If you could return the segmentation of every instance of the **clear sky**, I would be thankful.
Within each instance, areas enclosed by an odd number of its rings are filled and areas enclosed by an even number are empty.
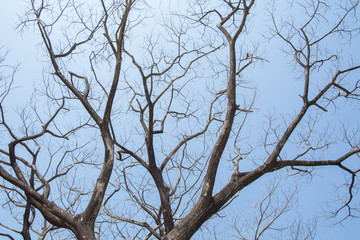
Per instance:
[[[31,89],[35,81],[41,77],[42,64],[40,60],[41,50],[37,45],[41,40],[30,29],[20,34],[15,28],[19,20],[18,16],[24,12],[23,5],[26,1],[18,0],[11,1],[1,0],[0,15],[0,28],[1,32],[0,43],[3,52],[8,51],[7,64],[21,64],[16,79],[15,86],[17,87],[9,97],[8,101],[15,110],[17,104],[26,104],[31,94]],[[287,116],[298,110],[301,103],[299,87],[300,82],[296,79],[297,75],[288,64],[289,60],[281,53],[281,49],[268,49],[260,47],[260,52],[264,52],[268,61],[255,66],[256,71],[247,73],[246,76],[253,80],[257,89],[256,109],[261,109],[251,117],[254,121],[265,122],[264,115],[274,112]],[[316,172],[312,181],[306,177],[300,181],[298,200],[289,216],[294,216],[298,214],[310,221],[315,216],[320,216],[327,211],[327,201],[333,201],[329,197],[333,196],[334,185],[339,184],[343,178],[343,172],[327,168]],[[356,240],[360,238],[360,220],[353,219],[334,226],[334,221],[323,218],[318,219],[316,239],[325,240]],[[350,118],[360,118],[359,106],[353,105],[343,110],[338,110],[334,116],[344,119]],[[251,206],[254,200],[258,193],[254,186],[262,183],[254,183],[245,190],[240,196],[248,194],[247,206]],[[357,36],[351,44],[351,51],[360,53],[360,38]],[[224,223],[222,219],[214,219],[214,223],[225,228],[229,227],[229,222]],[[241,203],[235,200],[231,209],[223,211],[230,215],[234,214],[235,205]],[[0,222],[7,222],[8,218],[1,208],[0,213]],[[353,61],[360,64],[359,53]],[[290,219],[286,215],[281,221],[285,223]],[[226,239],[221,237],[221,229],[218,229],[218,239]],[[334,154],[345,149],[334,149]],[[354,199],[359,203],[358,198]],[[0,198],[3,198],[2,192]],[[269,43],[263,42],[264,45]],[[355,109],[357,112],[351,111]]]

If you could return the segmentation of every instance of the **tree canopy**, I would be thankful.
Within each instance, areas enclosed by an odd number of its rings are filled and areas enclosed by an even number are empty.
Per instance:
[[[21,15],[17,29],[22,34],[32,32],[38,39],[36,56],[15,56],[28,59],[42,68],[41,74],[21,73],[21,67],[7,62],[5,50],[0,60],[0,129],[1,133],[0,150],[1,203],[16,223],[1,222],[0,235],[8,238],[73,239],[189,239],[201,231],[216,238],[261,239],[266,232],[274,231],[285,239],[310,239],[315,237],[316,222],[306,224],[300,220],[275,227],[277,221],[295,205],[301,179],[310,180],[319,169],[333,173],[338,185],[336,192],[329,194],[329,201],[335,202],[327,210],[337,223],[359,217],[358,194],[359,181],[356,176],[360,169],[359,106],[360,82],[358,1],[276,1],[258,2],[254,0],[231,1],[225,0],[210,1],[198,0],[185,1],[107,0],[80,1],[72,0],[28,0],[25,13]],[[219,232],[208,227],[217,218],[226,217],[231,211],[231,232]],[[249,217],[241,207],[248,208],[246,200],[259,196],[256,213]],[[25,100],[18,93],[20,87],[33,82],[34,88],[20,90],[33,93]],[[14,106],[14,102],[23,100],[26,104]],[[316,187],[320,191],[324,186],[319,183]]]

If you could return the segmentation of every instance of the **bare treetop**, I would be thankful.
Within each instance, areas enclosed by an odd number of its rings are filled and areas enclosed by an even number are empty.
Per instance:
[[[10,239],[22,238],[58,239],[190,239],[223,210],[229,209],[244,218],[235,206],[242,201],[236,197],[244,190],[276,173],[287,173],[286,179],[270,185],[264,199],[259,201],[252,225],[237,226],[237,221],[232,225],[233,233],[211,233],[211,235],[247,239],[248,234],[260,240],[267,231],[275,230],[274,224],[292,208],[298,189],[284,193],[283,198],[274,197],[278,187],[294,180],[293,175],[311,175],[320,166],[331,166],[342,170],[348,178],[341,189],[347,189],[347,198],[333,212],[343,221],[359,214],[354,204],[358,188],[359,126],[356,120],[358,106],[340,130],[335,112],[359,101],[359,59],[352,49],[354,42],[359,42],[358,1],[350,0],[339,3],[330,3],[319,1],[278,1],[265,4],[254,0],[232,1],[204,1],[200,0],[181,2],[127,0],[123,1],[65,1],[59,0],[39,1],[28,1],[28,8],[17,27],[20,32],[32,30],[41,38],[39,53],[43,71],[28,105],[20,110],[16,118],[10,116],[8,96],[14,91],[12,86],[21,84],[22,79],[17,79],[17,68],[5,64],[5,57],[0,59],[0,112],[0,127],[2,135],[0,152],[1,200],[18,224],[14,226],[2,222],[0,226],[10,232],[0,234]],[[263,115],[267,110],[258,105],[256,85],[262,83],[256,79],[263,66],[273,63],[265,54],[273,48],[279,48],[284,52],[283,60],[290,64],[288,69],[276,69],[267,76],[273,85],[271,92],[296,92],[301,107],[294,106],[282,122],[278,113]],[[300,220],[275,231],[281,232],[290,231],[289,236],[307,239],[314,238],[315,225],[304,227]],[[290,67],[295,74],[289,74],[290,81],[296,82],[293,89],[284,89],[276,85],[277,80],[287,75]],[[283,204],[272,202],[281,199]]]

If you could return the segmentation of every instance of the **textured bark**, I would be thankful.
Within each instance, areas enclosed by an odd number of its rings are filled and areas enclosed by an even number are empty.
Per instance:
[[[75,235],[78,240],[96,240],[96,238],[94,232],[94,227],[91,225],[77,224],[75,229],[74,231]]]
[[[255,170],[251,172],[242,174],[238,173],[233,175],[230,182],[218,193],[211,198],[203,197],[179,223],[164,239],[171,240],[185,240],[190,239],[207,220],[216,213],[238,192],[265,174],[277,168],[276,166],[269,167],[269,166],[262,165],[262,166]]]

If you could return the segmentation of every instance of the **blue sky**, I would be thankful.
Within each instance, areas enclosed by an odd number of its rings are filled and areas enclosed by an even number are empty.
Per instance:
[[[298,74],[288,65],[289,59],[282,52],[279,45],[270,49],[261,46],[269,44],[268,42],[260,42],[260,53],[264,53],[269,61],[253,66],[254,71],[246,72],[246,77],[253,81],[257,89],[257,98],[255,108],[260,109],[249,118],[261,124],[265,123],[265,114],[274,113],[281,118],[281,116],[287,117],[295,113],[301,103],[299,86],[302,84],[296,79]],[[0,10],[0,28],[2,32],[0,43],[3,47],[2,51],[8,50],[7,64],[14,64],[21,63],[15,84],[16,88],[7,100],[13,110],[17,108],[17,104],[26,104],[31,94],[30,90],[41,76],[43,53],[37,45],[40,40],[35,34],[31,33],[31,28],[20,34],[15,28],[19,20],[18,16],[24,12],[23,5],[24,1],[18,0],[14,1],[3,1]],[[280,220],[286,223],[290,216],[300,215],[309,220],[314,216],[320,215],[329,210],[326,203],[333,194],[333,186],[338,184],[344,179],[341,171],[328,168],[324,168],[314,172],[314,177],[312,181],[307,178],[299,180],[300,186],[298,196],[298,203],[289,215]],[[333,226],[334,221],[319,218],[317,229],[316,239],[333,240],[356,240],[360,235],[360,220],[355,219]],[[334,118],[339,118],[343,120],[360,118],[360,113],[352,110],[359,110],[358,106],[352,105],[344,110],[340,109],[333,113]],[[259,191],[253,186],[261,185],[264,180],[250,186],[240,195],[248,198],[246,206],[250,206],[258,197]],[[360,52],[360,40],[358,36],[351,44],[351,52]],[[239,202],[236,200],[228,211],[224,211],[231,215]],[[230,220],[224,223],[221,219],[215,219],[214,223],[229,225]],[[1,214],[0,223],[9,220]],[[338,148],[333,150],[334,154],[345,149]],[[360,63],[359,57],[355,56],[354,62]],[[224,167],[230,167],[229,163]],[[253,131],[258,132],[259,128]],[[219,233],[218,238],[222,239]],[[296,177],[291,180],[296,181]],[[2,214],[5,210],[1,209]]]

